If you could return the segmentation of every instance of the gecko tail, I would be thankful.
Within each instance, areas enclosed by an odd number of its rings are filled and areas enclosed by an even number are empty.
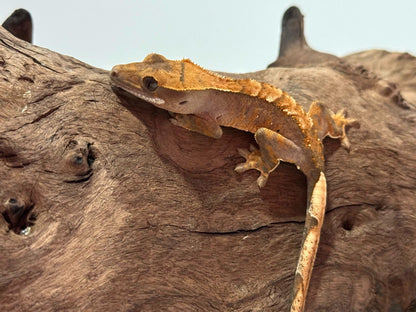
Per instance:
[[[306,214],[304,235],[302,243],[301,251],[297,266],[294,287],[294,296],[291,307],[291,312],[303,312],[305,308],[307,294],[312,271],[318,248],[321,229],[323,224],[326,206],[327,188],[326,178],[323,172],[320,172],[319,177],[316,182],[312,181],[308,181],[308,205]]]

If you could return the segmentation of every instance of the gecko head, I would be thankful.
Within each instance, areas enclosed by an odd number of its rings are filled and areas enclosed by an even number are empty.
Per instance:
[[[204,79],[204,76],[214,75],[188,60],[176,61],[169,60],[158,54],[150,54],[141,62],[113,66],[110,75],[112,84],[126,91],[135,96],[163,109],[182,114],[189,114],[196,113],[199,108],[200,101],[195,101],[196,95],[190,91],[197,90],[205,90],[197,80]]]

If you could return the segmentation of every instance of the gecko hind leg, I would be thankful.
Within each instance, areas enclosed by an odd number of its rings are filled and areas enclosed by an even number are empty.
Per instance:
[[[260,188],[264,187],[267,182],[268,177],[271,172],[274,171],[281,161],[294,163],[299,166],[301,161],[299,157],[302,155],[301,150],[295,143],[276,132],[266,128],[259,128],[255,134],[255,139],[260,149],[255,148],[254,146],[250,146],[250,151],[243,149],[238,149],[240,155],[246,159],[246,162],[239,164],[234,169],[239,173],[252,169],[257,169],[260,173],[257,183]]]
[[[334,138],[339,138],[343,147],[349,151],[350,147],[350,144],[345,131],[345,127],[348,126],[359,128],[359,123],[356,119],[348,118],[347,119],[345,109],[340,110],[336,114],[331,111],[328,107],[321,103],[315,101],[311,105],[308,115],[313,121],[314,126],[316,127],[318,132],[318,136],[321,140],[327,136]]]

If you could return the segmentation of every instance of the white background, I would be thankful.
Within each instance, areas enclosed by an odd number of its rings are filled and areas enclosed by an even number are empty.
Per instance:
[[[245,72],[263,69],[277,57],[279,45],[282,17],[286,9],[293,5],[299,6],[305,18],[305,30],[307,41],[312,48],[339,56],[374,48],[385,49],[391,51],[404,51],[416,55],[416,0],[398,0],[394,1],[372,0],[323,0],[319,1],[301,0],[295,2],[283,0],[210,0],[205,1],[189,0],[129,0],[103,0],[99,1],[77,0],[64,1],[54,0],[0,0],[0,24],[17,8],[25,8],[31,13],[34,24],[34,44],[65,54],[70,55],[94,66],[109,69],[116,64],[140,61],[149,53],[156,52],[172,59],[189,58],[204,67],[213,70],[233,72]]]

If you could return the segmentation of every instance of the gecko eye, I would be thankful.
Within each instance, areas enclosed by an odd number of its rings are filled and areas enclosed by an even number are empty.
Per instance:
[[[158,82],[152,77],[150,76],[146,76],[145,78],[144,76],[142,83],[143,81],[143,86],[150,91],[154,91],[156,90],[158,86]]]

